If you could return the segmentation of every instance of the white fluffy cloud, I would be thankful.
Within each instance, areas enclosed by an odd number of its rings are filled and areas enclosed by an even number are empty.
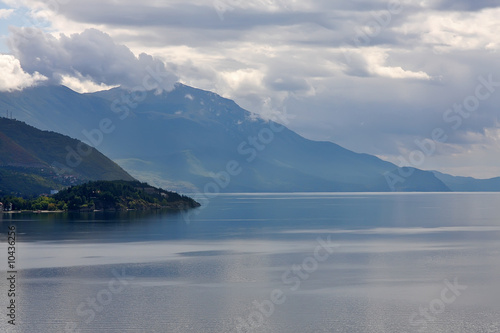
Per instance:
[[[0,55],[0,91],[8,91],[21,90],[28,87],[35,85],[46,80],[46,77],[36,72],[30,75],[23,70],[18,59],[11,55]]]
[[[0,9],[0,19],[4,19],[9,17],[14,11],[14,9]]]
[[[404,69],[400,66],[388,66],[387,61],[389,57],[386,50],[378,47],[369,47],[371,48],[355,49],[343,49],[343,51],[348,60],[346,63],[346,73],[351,75],[372,76],[378,76],[387,78],[398,79],[432,80],[431,76],[423,71],[413,71]]]
[[[418,45],[427,45],[440,53],[474,50],[499,51],[500,41],[498,37],[500,33],[500,23],[498,20],[500,13],[500,8],[491,8],[476,12],[460,12],[454,11],[438,12],[434,11],[417,13],[409,18],[404,24],[397,28],[398,32],[410,37],[411,42],[418,42]]]
[[[79,34],[73,34],[69,36],[62,34],[57,38],[38,29],[12,27],[9,41],[11,49],[25,70],[30,73],[38,72],[50,78],[54,83],[59,84],[63,83],[64,78],[72,77],[84,81],[91,81],[98,85],[119,85],[130,88],[141,85],[146,77],[152,73],[161,73],[161,88],[168,90],[172,88],[177,79],[175,75],[168,72],[163,62],[142,52],[137,58],[126,46],[116,44],[111,37],[107,34],[95,29],[89,29]]]

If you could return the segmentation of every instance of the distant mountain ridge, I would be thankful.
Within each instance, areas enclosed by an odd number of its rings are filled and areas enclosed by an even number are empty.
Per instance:
[[[437,178],[446,184],[452,191],[461,192],[495,192],[500,191],[500,177],[497,177],[489,179],[477,179],[470,177],[466,177],[454,176],[442,173],[437,171],[433,171]]]
[[[91,180],[136,180],[115,163],[95,149],[88,146],[77,140],[54,132],[42,131],[19,121],[0,117],[0,194],[10,194],[33,195],[44,193],[49,193],[52,189],[57,190],[69,185],[82,183]]]
[[[15,117],[40,128],[58,131],[85,141],[94,142],[100,150],[141,181],[146,181],[157,186],[183,192],[202,192],[206,191],[235,192],[349,191],[450,191],[449,187],[433,173],[415,169],[411,175],[391,188],[386,178],[388,172],[398,175],[399,167],[371,155],[355,153],[331,142],[320,142],[309,140],[279,124],[256,118],[232,101],[213,93],[178,84],[173,91],[159,93],[152,91],[143,94],[139,101],[136,94],[120,88],[89,94],[80,94],[62,86],[46,86],[26,89],[20,92],[0,94],[0,114],[9,108]],[[235,170],[229,179],[223,179],[230,165]],[[104,120],[107,124],[107,132],[99,129]]]

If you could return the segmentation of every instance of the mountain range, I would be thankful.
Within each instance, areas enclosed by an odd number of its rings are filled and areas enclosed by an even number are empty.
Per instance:
[[[263,120],[238,106],[235,102],[210,92],[179,84],[171,91],[135,92],[120,88],[83,95],[63,86],[40,86],[15,92],[0,93],[0,114],[12,113],[14,117],[40,129],[58,132],[83,141],[95,147],[118,164],[135,178],[161,187],[183,192],[281,192],[304,191],[451,191],[500,190],[499,179],[484,180],[456,177],[435,172],[412,169],[402,169],[375,156],[353,152],[334,143],[308,140],[277,122]]]

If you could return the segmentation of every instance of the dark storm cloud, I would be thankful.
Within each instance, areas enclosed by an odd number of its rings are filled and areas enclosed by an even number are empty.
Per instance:
[[[289,25],[307,22],[317,22],[322,13],[294,12],[290,11],[274,12],[260,11],[254,8],[248,9],[225,7],[225,11],[221,11],[211,2],[201,5],[197,3],[181,3],[171,7],[167,4],[160,6],[148,6],[147,2],[143,4],[133,4],[122,6],[117,6],[113,3],[98,1],[100,10],[96,11],[91,1],[82,2],[78,1],[62,6],[60,13],[73,20],[81,22],[119,26],[128,26],[151,27],[157,26],[166,27],[176,27],[200,29],[232,29],[243,30],[257,26],[276,25]],[[228,15],[219,16],[225,13]]]
[[[488,8],[495,8],[500,6],[497,0],[441,0],[436,2],[432,7],[439,10],[454,11],[479,11]]]
[[[121,85],[125,87],[133,87],[142,84],[143,80],[151,71],[161,73],[163,78],[162,86],[165,90],[171,88],[177,79],[174,75],[168,74],[162,61],[144,53],[136,57],[126,46],[116,44],[111,37],[107,34],[95,29],[89,29],[79,34],[72,34],[71,36],[61,35],[59,39],[40,30],[12,27],[9,42],[11,50],[20,62],[24,70],[29,73],[37,72],[46,76],[54,83],[60,84],[64,75],[90,80],[98,84],[115,85]]]

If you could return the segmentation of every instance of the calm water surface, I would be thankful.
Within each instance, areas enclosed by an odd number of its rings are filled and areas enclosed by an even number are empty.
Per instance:
[[[1,222],[1,313],[0,332],[205,332],[209,333],[242,332],[500,332],[500,193],[402,194],[346,194],[314,193],[310,194],[243,194],[221,195],[191,216],[188,223],[182,213],[75,214],[3,215]],[[7,228],[15,224],[17,232],[16,329],[7,324]]]

